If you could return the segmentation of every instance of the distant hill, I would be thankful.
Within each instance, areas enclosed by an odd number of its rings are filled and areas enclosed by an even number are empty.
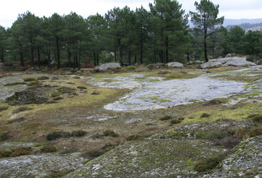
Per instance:
[[[227,30],[231,30],[229,29],[237,25],[239,26],[246,31],[246,32],[250,30],[255,31],[262,31],[262,19],[225,19],[224,22],[223,26],[227,28]]]
[[[258,19],[225,19],[224,22],[223,26],[226,27],[232,25],[232,26],[237,25],[249,23],[250,24],[257,24],[262,23],[262,18]]]
[[[225,27],[229,30],[234,26],[238,25],[239,26],[246,31],[251,30],[249,29],[258,30],[262,30],[262,18],[258,19],[225,19],[223,25]],[[189,24],[192,29],[193,27],[193,25],[190,21]]]

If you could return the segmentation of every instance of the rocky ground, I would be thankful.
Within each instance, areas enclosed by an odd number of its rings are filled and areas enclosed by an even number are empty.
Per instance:
[[[261,150],[262,66],[240,68],[228,67],[205,69],[186,68],[174,69],[165,68],[149,70],[138,65],[123,72],[121,69],[99,73],[93,73],[89,71],[81,71],[74,73],[63,71],[48,73],[2,73],[0,79],[0,87],[2,95],[0,95],[0,177],[137,177],[261,177]],[[203,92],[192,94],[197,88],[193,81],[200,79],[211,81],[204,86],[199,83],[198,90],[203,88]],[[144,103],[142,107],[135,104],[134,99]],[[183,82],[184,88],[174,85]],[[180,104],[176,104],[176,98],[180,98]],[[140,91],[144,91],[139,96],[137,95]],[[230,83],[237,87],[230,87]]]

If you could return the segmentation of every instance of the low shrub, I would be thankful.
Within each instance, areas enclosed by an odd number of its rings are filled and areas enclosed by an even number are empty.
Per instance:
[[[68,174],[74,170],[68,170],[66,171],[60,172],[56,172],[45,176],[42,178],[59,178],[64,176]]]
[[[259,136],[257,135],[262,135],[262,128],[260,127],[256,128],[253,128],[249,131],[249,135],[252,137]]]
[[[57,148],[55,146],[51,145],[44,145],[46,146],[42,146],[40,149],[41,154],[42,153],[46,153],[55,152],[57,151]]]
[[[54,140],[61,138],[76,137],[81,137],[86,135],[88,133],[82,130],[77,130],[79,131],[74,131],[71,133],[62,131],[56,132],[52,132],[46,135],[46,139],[49,141]]]
[[[250,119],[254,121],[255,122],[262,122],[262,115],[256,114],[255,115],[251,115],[246,118],[249,119]]]
[[[3,85],[6,86],[10,86],[19,85],[23,85],[27,83],[23,82],[16,82],[14,83],[10,83]]]
[[[27,118],[23,117],[17,117],[19,118],[15,118],[13,119],[8,121],[8,123],[22,122],[23,121]]]
[[[88,132],[81,130],[77,130],[79,131],[73,131],[71,134],[72,137],[82,137],[86,135],[87,133]]]
[[[104,154],[106,152],[102,150],[91,150],[82,154],[82,157],[95,158],[100,156]]]
[[[78,86],[77,88],[81,90],[86,89],[88,89],[84,86]]]
[[[27,82],[33,81],[37,81],[37,79],[35,78],[24,78],[24,81]]]
[[[0,133],[0,141],[4,141],[8,139],[9,137],[8,132],[2,132],[4,133]]]
[[[53,100],[57,100],[55,101],[63,99],[63,97],[57,96],[59,97],[54,97]]]
[[[127,65],[126,70],[132,71],[130,70],[135,70],[137,68],[134,66],[128,66]]]
[[[37,80],[48,80],[49,78],[50,77],[42,76],[40,77],[38,77]]]
[[[197,133],[197,138],[200,138],[210,140],[212,141],[218,139],[220,140],[224,138],[229,136],[233,136],[234,133],[230,131],[224,130],[207,130],[209,131],[201,132]]]
[[[143,139],[145,136],[141,135],[131,135],[127,137],[126,140],[129,141],[134,141]]]
[[[32,149],[31,147],[21,147],[23,148],[19,148],[13,151],[10,155],[10,157],[15,157],[23,155],[29,155],[31,153]]]
[[[63,150],[58,153],[61,154],[65,154],[77,152],[77,149],[75,148],[64,148]]]
[[[6,106],[1,106],[0,108],[0,112],[8,109],[10,107]]]
[[[159,119],[159,120],[164,121],[165,120],[169,120],[173,118],[173,117],[170,116],[170,115],[166,115],[160,118]]]
[[[55,140],[62,137],[64,135],[60,132],[52,132],[46,135],[46,138],[49,142],[51,140]]]
[[[220,162],[220,160],[221,162],[223,158],[218,156],[213,156],[215,157],[208,158],[197,162],[194,166],[194,170],[198,171],[199,172],[203,172],[208,171],[216,167]]]
[[[16,157],[18,156],[31,154],[32,150],[32,148],[30,147],[19,147],[21,148],[11,149],[0,150],[0,158],[12,157]]]
[[[170,122],[170,125],[172,125],[180,123],[185,119],[183,118],[177,118],[179,119],[175,119]]]
[[[221,140],[217,139],[212,142],[216,143],[214,144],[219,146],[220,145],[221,145],[225,147],[226,148],[232,148],[239,144],[240,143],[240,139],[235,137],[231,137],[233,136],[229,137],[226,137],[222,139]]]
[[[203,113],[200,118],[203,118],[211,116],[209,115],[211,114]]]
[[[119,134],[116,133],[112,130],[107,130],[103,132],[104,137],[105,136],[118,137],[119,137]]]
[[[62,93],[72,93],[76,90],[75,89],[63,86],[57,89],[57,90]]]
[[[20,107],[12,111],[12,114],[16,114],[22,112],[30,110],[32,110],[32,108],[26,107]]]

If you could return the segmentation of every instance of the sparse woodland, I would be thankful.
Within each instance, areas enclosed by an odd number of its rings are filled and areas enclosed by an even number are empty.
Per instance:
[[[226,55],[229,53],[236,53],[242,55],[252,55],[251,60],[261,57],[262,45],[262,34],[258,31],[250,31],[246,33],[238,26],[232,27],[229,31],[222,26],[224,17],[218,17],[219,13],[219,5],[214,5],[211,1],[203,0],[199,3],[195,4],[196,8],[196,12],[185,13],[181,5],[178,1],[166,0],[156,0],[153,4],[149,4],[150,9],[149,11],[142,7],[138,8],[134,11],[128,7],[111,9],[104,15],[98,14],[92,15],[86,18],[81,16],[74,12],[62,16],[56,13],[49,17],[38,17],[28,11],[18,15],[11,28],[6,29],[0,26],[0,61],[7,63],[7,65],[17,64],[19,69],[49,67],[57,68],[66,67],[75,68],[96,66],[100,63],[110,62],[114,61],[131,65],[135,64],[164,63],[175,61],[184,63],[190,60],[206,60]],[[189,26],[189,16],[194,25],[191,29]]]

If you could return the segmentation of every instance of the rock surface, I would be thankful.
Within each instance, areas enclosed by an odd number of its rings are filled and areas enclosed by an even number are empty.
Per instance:
[[[38,177],[42,177],[46,175],[50,174],[53,172],[65,171],[75,169],[81,167],[84,160],[84,159],[77,154],[76,153],[68,155],[55,155],[48,153],[49,154],[36,155],[18,156],[20,157],[10,158],[0,159],[0,177],[24,177],[22,176],[28,177],[33,176]]]
[[[95,160],[91,161],[81,168],[64,177],[72,178],[70,177],[115,177],[113,178],[127,177],[131,178],[136,177],[162,177],[193,176],[198,173],[192,169],[195,161],[203,156],[211,157],[214,154],[222,153],[224,149],[218,148],[212,148],[212,144],[210,142],[193,140],[176,140],[165,139],[161,140],[145,140],[120,146]]]
[[[112,63],[108,63],[102,64],[100,65],[95,67],[95,70],[102,71],[106,71],[108,69],[112,69],[121,68],[120,64],[115,62],[110,62]]]
[[[168,67],[173,68],[181,68],[185,66],[181,63],[177,62],[170,62],[166,64]]]

